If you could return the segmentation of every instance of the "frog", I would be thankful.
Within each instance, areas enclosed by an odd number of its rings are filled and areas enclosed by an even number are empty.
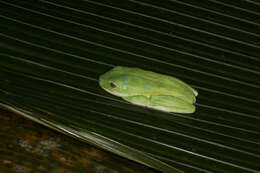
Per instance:
[[[116,96],[120,97],[124,100],[133,104],[150,108],[166,112],[181,113],[195,113],[195,107],[196,97],[198,96],[198,92],[193,88],[181,80],[175,77],[169,75],[158,73],[151,71],[135,67],[117,66],[103,74],[99,76],[99,86],[109,93]]]

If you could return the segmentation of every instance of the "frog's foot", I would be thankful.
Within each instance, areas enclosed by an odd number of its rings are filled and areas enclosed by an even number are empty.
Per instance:
[[[195,106],[191,104],[188,102],[184,101],[184,100],[177,97],[165,95],[159,95],[155,96],[151,96],[149,105],[148,106],[152,108],[168,112],[186,113],[191,113],[195,112]]]

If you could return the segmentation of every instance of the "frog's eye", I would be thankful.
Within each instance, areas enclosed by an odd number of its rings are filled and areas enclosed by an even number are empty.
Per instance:
[[[112,81],[110,84],[111,88],[117,88],[117,87]]]

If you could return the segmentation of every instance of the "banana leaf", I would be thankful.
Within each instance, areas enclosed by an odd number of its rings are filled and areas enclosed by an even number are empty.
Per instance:
[[[50,0],[0,0],[0,96],[1,106],[18,113],[41,124],[129,159],[166,173],[181,172],[203,172],[256,173],[260,171],[260,84],[260,41],[259,4],[255,1],[236,1],[213,0],[191,1],[165,0],[156,2],[149,0],[110,1],[104,0],[76,0],[72,1]],[[199,93],[196,105],[196,113],[189,115],[163,112],[130,104],[105,92],[98,84],[98,77],[113,67],[119,65],[140,68],[177,77],[194,87]]]

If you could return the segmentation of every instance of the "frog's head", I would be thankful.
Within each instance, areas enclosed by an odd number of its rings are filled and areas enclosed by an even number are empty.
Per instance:
[[[122,97],[127,96],[128,96],[129,85],[129,81],[128,76],[127,74],[120,70],[120,67],[117,67],[107,72],[99,77],[99,85],[108,92],[114,95]]]

